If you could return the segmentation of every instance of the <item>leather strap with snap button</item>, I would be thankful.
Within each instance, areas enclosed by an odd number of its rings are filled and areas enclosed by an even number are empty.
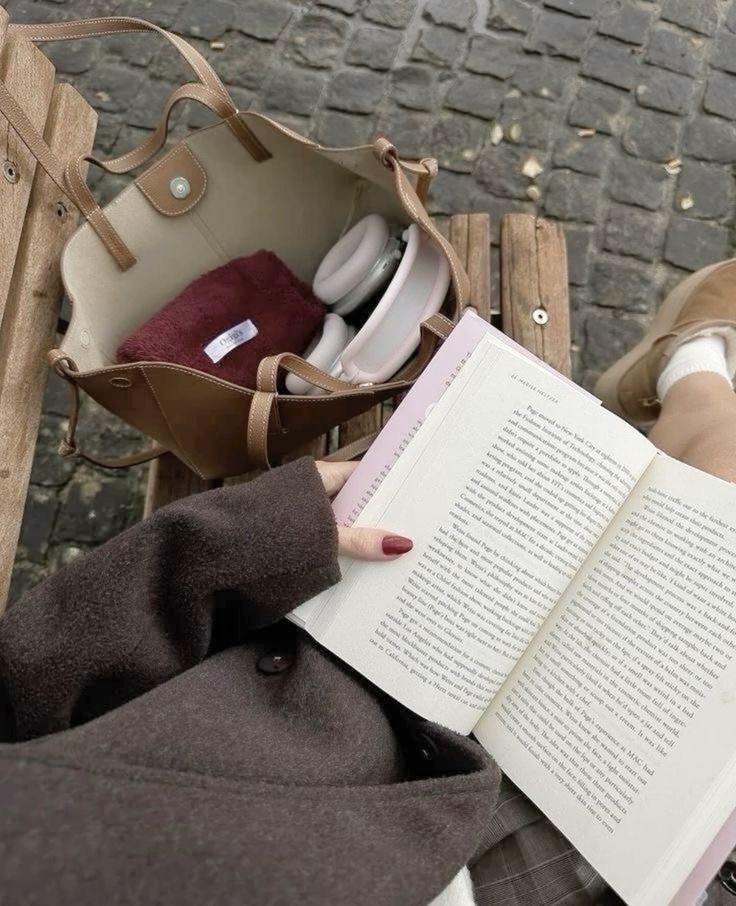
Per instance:
[[[207,185],[207,174],[187,144],[182,142],[136,180],[135,184],[159,213],[172,217],[181,215],[193,209],[204,196]]]

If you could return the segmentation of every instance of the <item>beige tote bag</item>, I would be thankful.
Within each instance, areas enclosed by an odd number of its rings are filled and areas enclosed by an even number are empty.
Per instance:
[[[341,149],[324,148],[256,112],[239,112],[208,62],[180,37],[139,19],[111,18],[36,25],[15,24],[9,30],[35,41],[76,39],[118,32],[156,31],[171,42],[184,57],[197,79],[172,91],[158,128],[139,148],[106,162],[91,158],[65,161],[56,158],[0,81],[0,110],[42,166],[86,219],[64,248],[61,261],[62,278],[72,305],[72,319],[61,346],[50,354],[52,366],[71,385],[73,404],[69,430],[61,446],[64,455],[80,455],[100,465],[121,466],[142,462],[169,449],[202,478],[221,478],[278,462],[290,450],[411,386],[468,300],[469,282],[451,246],[433,225],[420,200],[436,170],[435,161],[403,162],[390,142],[382,138],[371,145]],[[115,352],[121,340],[198,276],[234,258],[265,248],[276,253],[299,278],[310,283],[321,259],[345,228],[372,211],[404,226],[414,222],[434,238],[451,264],[452,290],[445,317],[437,315],[421,326],[421,343],[415,356],[389,383],[357,387],[334,378],[289,353],[262,361],[255,388],[244,388],[189,368],[161,362],[116,365]],[[150,450],[116,460],[101,460],[79,450],[74,439],[79,389],[158,442]],[[164,146],[171,108],[185,97],[203,103],[220,118],[215,125],[197,131],[151,165],[103,209],[98,206],[84,180],[88,160],[116,174],[139,167]],[[329,392],[318,396],[293,396],[279,391],[284,372],[292,372]]]

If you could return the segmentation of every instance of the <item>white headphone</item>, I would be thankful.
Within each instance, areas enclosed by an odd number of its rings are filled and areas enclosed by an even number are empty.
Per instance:
[[[339,315],[347,314],[378,293],[388,283],[398,267],[401,256],[401,248],[399,240],[391,235],[387,222],[379,214],[371,214],[361,219],[335,244],[322,261],[314,278],[313,287],[314,294]]]
[[[390,264],[397,259],[389,246],[390,230],[381,216],[374,214],[363,218],[330,250],[318,269],[313,286],[315,294],[334,309],[325,318],[322,335],[312,343],[304,355],[308,362],[354,385],[380,383],[394,375],[420,344],[420,323],[440,309],[450,285],[450,271],[447,259],[433,239],[413,224],[402,234],[406,248],[398,266]],[[389,284],[369,318],[357,333],[345,323],[340,315],[351,311],[381,288],[389,278]],[[318,395],[327,392],[291,374],[286,379],[286,389],[295,394]],[[395,239],[397,250],[401,244]]]
[[[356,329],[346,323],[340,315],[333,313],[328,313],[323,324],[322,333],[313,339],[303,356],[308,362],[318,368],[331,374],[339,366],[340,354],[344,351],[356,334]],[[309,395],[318,390],[314,385],[294,374],[288,374],[286,378],[286,388],[290,393],[300,395]]]

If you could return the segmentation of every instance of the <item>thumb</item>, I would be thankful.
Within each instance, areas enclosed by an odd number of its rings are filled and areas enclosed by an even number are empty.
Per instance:
[[[337,526],[339,539],[338,545],[339,553],[360,559],[369,560],[390,560],[411,550],[413,546],[412,540],[391,532],[377,528]]]

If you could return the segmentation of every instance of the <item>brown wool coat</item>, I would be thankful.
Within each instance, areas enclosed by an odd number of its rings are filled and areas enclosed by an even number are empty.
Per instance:
[[[415,717],[382,698],[370,685],[281,618],[295,606],[338,580],[336,529],[315,466],[305,458],[248,484],[215,491],[173,504],[38,586],[0,620],[0,903],[51,906],[119,906],[123,904],[321,906],[327,904],[425,906],[472,856],[489,824],[499,791],[500,772],[476,744]]]

